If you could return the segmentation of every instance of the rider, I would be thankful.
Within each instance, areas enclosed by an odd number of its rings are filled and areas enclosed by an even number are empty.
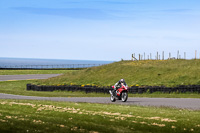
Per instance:
[[[121,88],[122,84],[126,87],[128,87],[124,79],[120,79],[114,86],[114,91],[115,93],[117,89]]]

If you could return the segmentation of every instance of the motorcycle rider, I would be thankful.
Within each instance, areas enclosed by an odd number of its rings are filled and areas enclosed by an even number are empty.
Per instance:
[[[117,92],[116,91],[116,90],[122,87],[122,83],[125,87],[128,87],[124,79],[120,79],[114,86],[114,92],[113,90],[115,97]]]

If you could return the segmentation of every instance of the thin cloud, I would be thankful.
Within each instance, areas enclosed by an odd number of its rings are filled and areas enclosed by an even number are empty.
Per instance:
[[[139,2],[127,1],[95,1],[98,2],[108,4],[121,4],[119,5],[124,4],[141,4],[143,2]]]
[[[121,1],[113,0],[115,1],[101,0],[89,0],[85,1],[87,0],[83,1],[76,1],[72,0],[74,1],[68,1],[63,3],[75,4],[80,3],[87,3],[85,2],[90,3],[94,3],[109,4],[113,4],[111,5],[116,4],[118,5],[119,3],[120,5],[125,4],[140,4],[145,2],[137,1],[138,2],[134,1],[127,1],[121,0],[123,1],[119,0]]]
[[[63,16],[71,18],[82,19],[95,19],[99,20],[108,19],[113,19],[116,17],[112,15],[107,13],[106,12],[99,9],[85,8],[64,8],[60,9],[56,8],[42,8],[26,7],[14,7],[12,9],[28,13],[43,15],[50,15],[59,16]]]
[[[169,9],[165,10],[160,10],[163,12],[170,12],[175,13],[184,12],[193,11],[190,9]]]

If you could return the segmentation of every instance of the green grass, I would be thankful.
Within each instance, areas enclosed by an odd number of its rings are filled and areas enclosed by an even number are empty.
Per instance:
[[[129,106],[118,105],[102,104],[80,103],[58,102],[42,101],[20,100],[0,100],[0,132],[2,133],[13,132],[17,133],[26,132],[56,132],[60,133],[63,132],[82,132],[91,133],[104,132],[109,133],[118,132],[122,133],[129,132],[146,133],[155,132],[170,133],[174,132],[181,133],[196,132],[196,133],[200,132],[200,111],[184,110],[180,109],[162,108],[151,107]]]
[[[35,83],[38,84],[44,84],[48,85],[59,84],[75,84],[79,85],[92,84],[104,86],[112,85],[120,79],[124,78],[129,86],[132,85],[137,85],[141,86],[142,85],[159,86],[163,85],[167,86],[186,85],[194,84],[196,85],[200,85],[200,60],[166,60],[162,61],[152,60],[146,60],[144,61],[125,61],[117,62],[110,64],[98,67],[94,67],[79,71],[75,71],[65,74],[61,76],[48,79],[44,80],[40,80]]]
[[[31,74],[57,74],[66,73],[74,71],[78,71],[76,70],[0,70],[0,75],[16,75]]]
[[[9,94],[22,95],[33,96],[50,97],[107,97],[111,96],[109,94],[97,93],[90,93],[86,94],[85,92],[77,92],[59,91],[50,92],[32,91],[27,91],[26,88],[26,84],[27,84],[33,81],[31,80],[24,80],[20,81],[1,81],[0,84],[0,93],[5,93]],[[142,94],[130,94],[129,92],[129,97],[155,97],[172,98],[200,98],[200,95],[195,93],[189,93],[179,94],[171,93],[173,94],[158,93],[154,93],[150,94],[146,93]]]
[[[181,132],[185,133],[192,132],[200,132],[200,111],[177,109],[162,107],[151,107],[129,106],[106,104],[78,103],[45,101],[23,100],[6,100],[0,99],[0,133],[15,132],[15,133],[28,132],[59,132],[85,132],[89,133],[106,132],[139,132],[137,133],[144,132],[163,132],[161,133]],[[63,70],[59,70],[60,73],[66,73],[62,76],[45,80],[4,81],[0,82],[0,93],[4,93],[33,96],[60,97],[109,97],[109,94],[90,93],[86,94],[82,92],[66,92],[62,91],[48,92],[26,91],[26,83],[49,84],[83,84],[112,85],[121,78],[125,78],[129,86],[132,85],[162,85],[171,86],[185,84],[200,84],[200,60],[171,60],[169,61],[143,61],[135,62],[127,61],[119,62],[99,67],[89,68],[85,70],[75,71]],[[129,94],[129,96],[140,97],[158,97],[193,98],[200,98],[200,94],[172,94],[154,93],[152,94]],[[55,70],[41,70],[40,72],[34,71],[31,73],[26,70],[22,71],[13,71],[9,70],[5,72],[0,71],[0,74],[46,74],[52,72],[59,73]]]
[[[38,72],[43,73],[47,72],[50,73],[60,73],[58,72],[66,73],[61,76],[43,80],[19,81],[8,81],[0,82],[0,93],[16,94],[21,95],[37,96],[54,97],[109,97],[109,95],[107,94],[92,93],[86,94],[83,92],[61,92],[63,91],[49,92],[26,91],[26,84],[28,83],[45,84],[49,85],[66,84],[74,84],[78,85],[87,84],[94,84],[103,86],[112,85],[121,78],[125,78],[128,85],[162,85],[169,86],[195,84],[200,84],[200,60],[171,60],[159,61],[148,61],[123,61],[110,64],[98,67],[95,67],[77,71],[75,70],[69,71],[71,70],[58,70],[60,71],[54,70],[25,70],[21,71],[15,70],[6,70],[5,74],[30,74],[30,72],[34,72],[34,73]],[[186,94],[169,94],[157,93],[149,94],[129,94],[130,97],[154,97],[177,98],[200,98],[199,94],[188,93]]]

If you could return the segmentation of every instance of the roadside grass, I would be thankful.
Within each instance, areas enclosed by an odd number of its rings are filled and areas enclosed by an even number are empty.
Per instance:
[[[87,94],[84,92],[58,91],[49,92],[33,91],[27,91],[26,88],[26,84],[27,84],[33,81],[31,80],[23,80],[19,81],[1,81],[0,84],[0,93],[14,94],[17,95],[35,96],[48,97],[107,97],[111,96],[109,94],[99,93],[87,93]],[[150,93],[138,94],[130,94],[129,92],[129,97],[146,97],[171,98],[200,98],[200,94],[196,93],[174,93],[170,94],[162,93],[156,93],[148,94]]]
[[[75,71],[79,71],[77,70],[0,70],[0,75],[16,75],[31,74],[58,74],[71,72]]]
[[[175,132],[179,133],[183,132],[184,133],[193,132],[200,133],[200,111],[166,108],[147,107],[135,106],[126,106],[120,105],[102,104],[80,103],[60,102],[44,101],[22,100],[0,100],[0,133],[9,132],[13,132],[17,133],[26,132],[53,132],[57,133],[66,132],[77,132],[94,133],[105,132],[109,133],[118,132],[122,133],[129,132],[141,132],[145,133],[156,132],[169,133]]]
[[[70,84],[81,85],[92,84],[102,86],[108,86],[112,85],[120,79],[124,78],[129,86],[133,85],[144,86],[142,85],[155,86],[160,86],[164,85],[165,86],[188,85],[200,85],[200,59],[197,60],[155,60],[133,61],[122,61],[109,64],[97,67],[90,68],[79,71],[75,71],[71,73],[67,73],[62,75],[61,76],[43,80],[39,80],[35,83],[38,84],[50,85],[57,84]]]

